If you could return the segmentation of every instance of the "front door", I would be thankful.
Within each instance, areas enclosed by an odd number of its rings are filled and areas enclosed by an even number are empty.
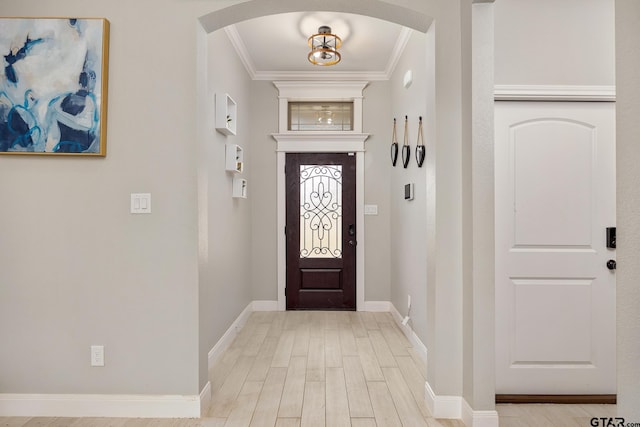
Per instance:
[[[615,271],[607,268],[608,260],[615,260],[615,248],[607,248],[606,227],[615,227],[615,104],[603,102],[496,102],[496,154],[495,168],[496,198],[496,394],[560,395],[616,394]]]
[[[288,310],[305,309],[344,310],[355,310],[356,306],[356,196],[356,156],[351,153],[287,153],[286,158],[286,257],[287,261],[286,306]]]

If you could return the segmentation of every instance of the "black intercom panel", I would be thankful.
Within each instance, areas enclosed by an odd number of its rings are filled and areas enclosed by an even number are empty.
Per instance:
[[[404,199],[407,200],[413,200],[414,198],[414,184],[412,183],[408,183],[410,184],[405,184],[404,189]]]
[[[616,227],[607,227],[606,230],[606,247],[610,249],[615,249],[616,247]]]

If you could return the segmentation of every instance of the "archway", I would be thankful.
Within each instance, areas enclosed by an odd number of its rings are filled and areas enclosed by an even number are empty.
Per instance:
[[[425,220],[429,222],[428,233],[428,311],[426,344],[430,351],[428,379],[432,408],[437,416],[461,417],[464,402],[473,409],[492,410],[493,389],[490,381],[477,381],[482,372],[493,372],[493,323],[484,317],[470,327],[465,319],[474,317],[474,313],[486,308],[486,312],[493,312],[493,305],[485,306],[483,301],[463,304],[463,295],[475,287],[477,276],[472,274],[473,229],[485,225],[492,229],[492,209],[488,212],[481,206],[472,212],[464,209],[475,203],[469,185],[473,182],[470,157],[472,129],[471,94],[471,49],[471,3],[423,1],[413,1],[410,8],[376,0],[350,2],[346,4],[335,0],[327,0],[321,10],[359,14],[386,20],[423,32],[437,22],[437,36],[435,42],[435,69],[432,78],[438,82],[430,116],[433,122],[428,135],[437,145],[427,155],[434,172],[428,176],[430,211]],[[315,11],[317,7],[313,1],[276,0],[251,0],[201,16],[202,36],[240,21],[267,15],[300,11]],[[492,192],[492,182],[483,183],[483,189]],[[468,227],[470,219],[467,215],[473,216],[473,227]],[[486,57],[485,61],[492,61],[492,57]]]

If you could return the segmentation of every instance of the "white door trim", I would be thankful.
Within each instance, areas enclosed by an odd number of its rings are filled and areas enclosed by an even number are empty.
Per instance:
[[[363,90],[369,83],[365,81],[315,81],[277,81],[273,84],[278,88],[279,118],[278,126],[279,132],[271,135],[277,142],[277,249],[278,311],[286,310],[285,288],[286,284],[286,238],[284,232],[286,224],[286,186],[285,171],[286,153],[310,152],[315,153],[356,153],[356,228],[357,232],[356,263],[356,310],[360,311],[364,310],[364,247],[365,232],[364,209],[364,144],[369,135],[362,133],[362,112]],[[353,100],[353,131],[301,132],[288,130],[288,100]]]
[[[590,85],[591,86],[577,85],[495,85],[494,92],[494,100],[499,101],[590,101],[615,102],[616,98],[616,90],[615,86]]]
[[[331,143],[326,144],[319,140],[310,147],[308,141],[287,139],[285,146],[281,146],[281,140],[278,133],[272,136],[278,141],[277,154],[277,258],[278,265],[277,274],[278,291],[277,289],[278,311],[286,311],[285,289],[286,285],[286,237],[284,233],[286,222],[286,189],[285,166],[287,152],[353,152],[356,156],[356,220],[357,240],[358,244],[356,248],[356,309],[360,311],[364,310],[364,277],[365,273],[364,264],[365,233],[364,208],[364,142],[369,134],[360,134],[361,140],[357,147],[353,142],[342,148]]]
[[[615,252],[605,247],[604,227],[615,226],[615,103],[558,102],[496,102],[496,164],[495,221],[503,226],[496,229],[496,311],[496,393],[504,394],[615,394],[615,277],[605,267],[606,259],[615,257]],[[555,206],[556,211],[545,209],[537,210],[538,206]],[[521,169],[532,160],[538,166]],[[551,190],[570,185],[572,190]],[[561,205],[565,200],[571,200],[571,204]],[[560,179],[544,179],[555,175]]]

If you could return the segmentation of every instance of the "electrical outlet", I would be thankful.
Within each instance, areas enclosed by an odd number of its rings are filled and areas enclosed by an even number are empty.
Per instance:
[[[408,295],[408,309],[412,308],[411,307],[411,295]]]
[[[92,345],[91,348],[91,366],[94,367],[101,367],[105,366],[104,355],[104,346],[100,345]]]

